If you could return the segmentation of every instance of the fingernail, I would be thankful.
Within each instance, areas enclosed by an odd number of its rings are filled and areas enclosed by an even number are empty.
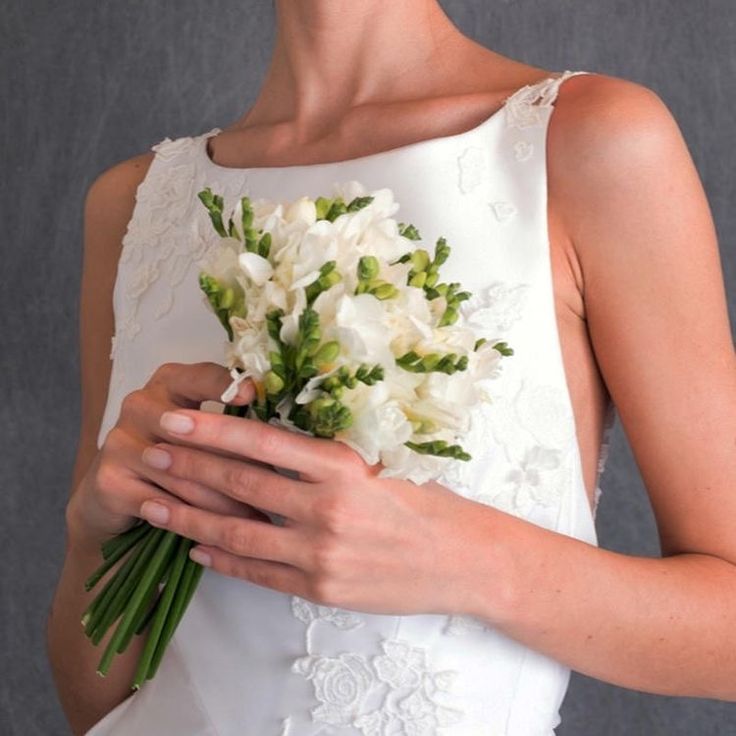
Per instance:
[[[193,561],[206,567],[209,567],[211,564],[211,559],[210,555],[203,551],[197,548],[195,548],[190,550],[189,555]]]
[[[167,411],[162,414],[160,421],[160,425],[165,429],[170,432],[178,434],[187,434],[194,430],[194,422],[189,416],[174,412]]]
[[[147,447],[142,454],[142,461],[153,468],[163,470],[167,469],[171,464],[172,459],[169,453],[159,448],[151,447]]]
[[[169,519],[169,510],[164,506],[158,503],[151,501],[145,501],[141,507],[141,515],[150,522],[156,524],[165,524]]]

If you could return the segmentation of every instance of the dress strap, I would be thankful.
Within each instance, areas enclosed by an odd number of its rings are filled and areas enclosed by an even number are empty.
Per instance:
[[[566,70],[561,74],[544,81],[539,91],[540,104],[545,105],[549,105],[553,103],[558,95],[559,89],[563,82],[570,77],[582,74],[590,74],[590,72],[581,70],[576,71]]]
[[[505,105],[506,111],[506,123],[508,128],[522,128],[535,127],[542,124],[543,119],[540,111],[544,109],[550,109],[557,96],[561,84],[570,77],[581,74],[590,74],[591,72],[580,70],[574,71],[566,70],[557,76],[547,78],[535,83],[527,85],[518,90],[508,98]]]

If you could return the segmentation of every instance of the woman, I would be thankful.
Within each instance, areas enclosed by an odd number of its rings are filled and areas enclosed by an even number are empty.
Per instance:
[[[435,0],[350,3],[277,1],[277,42],[266,80],[249,112],[224,132],[168,142],[103,172],[91,186],[86,200],[82,319],[84,418],[67,520],[67,554],[48,623],[49,651],[60,696],[74,733],[310,734],[331,728],[339,734],[551,734],[571,669],[624,687],[664,694],[736,700],[736,563],[733,432],[736,418],[736,372],[714,227],[699,178],[676,123],[658,96],[638,84],[599,74],[550,72],[502,57],[459,33]],[[411,220],[455,232],[463,284],[475,278],[478,289],[499,275],[505,294],[528,295],[525,308],[507,320],[518,343],[518,400],[479,426],[474,482],[415,485],[380,477],[347,446],[197,409],[202,402],[216,401],[231,379],[219,363],[220,338],[206,345],[204,322],[186,305],[192,286],[172,270],[174,239],[149,240],[170,214],[192,219],[190,180],[239,187],[243,173],[255,194],[321,190],[334,179],[360,178],[394,187]],[[99,544],[141,517],[198,541],[196,560],[210,566],[156,678],[132,697],[128,691],[142,642],[134,642],[102,681],[94,672],[101,652],[87,642],[78,622],[89,601],[82,582],[99,563]],[[622,418],[655,511],[664,558],[623,556],[597,547],[592,522],[612,405]],[[463,231],[476,204],[483,205],[488,224]],[[479,251],[484,228],[494,227],[495,246]],[[447,194],[467,208],[435,212]],[[292,467],[300,478],[287,480],[270,466]],[[263,510],[287,517],[283,529],[270,523]],[[244,382],[237,401],[250,402],[254,386]],[[115,332],[113,378],[107,355]],[[183,190],[167,184],[176,173]],[[113,320],[113,285],[119,295]]]

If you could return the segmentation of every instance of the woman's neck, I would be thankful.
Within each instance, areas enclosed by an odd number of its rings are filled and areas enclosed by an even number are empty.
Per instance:
[[[269,68],[257,99],[248,114],[248,125],[267,125],[287,121],[296,138],[306,140],[318,134],[322,126],[342,117],[350,108],[373,102],[383,102],[431,93],[432,89],[422,90],[422,81],[431,75],[435,89],[439,72],[435,67],[450,58],[453,45],[473,43],[453,25],[436,0],[365,0],[346,2],[331,0],[276,0],[276,40]]]

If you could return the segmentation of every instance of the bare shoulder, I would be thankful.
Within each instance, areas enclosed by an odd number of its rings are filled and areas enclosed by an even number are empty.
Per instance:
[[[562,83],[549,124],[547,153],[550,197],[581,268],[586,326],[602,376],[617,408],[655,512],[663,554],[699,551],[736,562],[736,542],[729,526],[736,511],[736,497],[732,491],[736,468],[733,439],[736,428],[736,366],[715,224],[699,174],[675,117],[658,94],[643,85],[606,75],[578,75]]]
[[[144,179],[155,155],[153,151],[148,151],[116,163],[100,172],[89,185],[85,201],[85,219],[91,218],[91,224],[102,224],[119,227],[127,225],[133,210],[138,187]]]
[[[643,84],[610,75],[596,73],[573,76],[561,84],[549,124],[547,153],[550,188],[554,190],[557,207],[564,219],[574,241],[576,225],[582,225],[595,208],[622,193],[622,186],[629,182],[623,191],[631,191],[634,176],[641,182],[648,176],[652,182],[672,171],[685,178],[690,189],[698,190],[700,185],[694,165],[680,128],[672,112],[658,93]]]

